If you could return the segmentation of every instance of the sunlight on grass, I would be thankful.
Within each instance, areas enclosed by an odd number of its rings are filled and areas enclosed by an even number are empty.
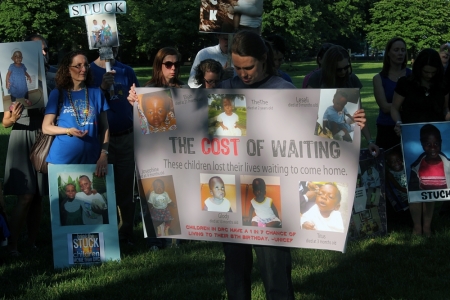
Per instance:
[[[27,250],[25,242],[21,242],[22,257],[13,259],[8,256],[5,247],[0,248],[0,299],[184,299],[227,299],[223,274],[224,256],[221,242],[189,242],[181,244],[180,248],[167,249],[150,253],[142,232],[142,223],[134,228],[135,247],[122,246],[120,263],[113,261],[90,267],[76,267],[60,270],[53,270],[52,246],[48,198],[44,198],[44,214],[39,239],[39,252]],[[448,298],[447,284],[450,280],[450,265],[446,263],[450,234],[449,220],[435,215],[433,222],[434,234],[432,238],[412,237],[408,226],[389,225],[389,235],[348,243],[345,253],[323,250],[291,249],[293,266],[292,275],[296,299],[444,299]],[[376,132],[375,121],[379,110],[373,96],[372,77],[381,70],[381,62],[358,62],[353,64],[353,70],[363,84],[361,95],[373,137]],[[282,69],[292,76],[296,87],[301,87],[304,76],[316,67],[315,62],[284,63]],[[255,258],[252,280],[252,299],[265,299],[264,289]],[[10,131],[0,126],[0,178],[3,177],[6,152]],[[151,67],[135,67],[141,87],[151,78]],[[187,82],[190,67],[181,67],[182,81]],[[6,199],[9,213],[17,200],[9,195]]]

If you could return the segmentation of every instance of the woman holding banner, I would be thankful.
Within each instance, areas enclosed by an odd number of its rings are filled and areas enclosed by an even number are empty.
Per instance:
[[[393,97],[393,102],[391,108],[391,116],[395,124],[394,130],[400,137],[401,133],[401,124],[446,121],[450,120],[450,114],[448,111],[449,92],[444,83],[444,69],[438,52],[430,48],[421,51],[417,57],[414,63],[411,76],[403,77],[398,80]],[[434,202],[424,202],[422,203],[410,203],[409,206],[414,225],[412,233],[415,235],[420,235],[431,236],[431,224],[434,208]]]
[[[179,80],[179,74],[181,63],[181,54],[174,48],[166,47],[159,50],[157,53],[153,63],[153,69],[152,78],[146,83],[145,87],[169,87],[173,88],[190,87]],[[167,239],[165,240],[154,237],[149,237],[148,242],[151,251],[156,251],[165,247],[172,239]],[[135,89],[135,85],[134,83],[129,92],[129,96],[127,98],[132,106],[134,102],[138,102],[138,97]],[[167,109],[168,115],[173,116],[173,108]],[[140,109],[138,105],[138,112]],[[140,113],[144,114],[141,110]]]
[[[51,92],[46,109],[42,129],[45,134],[56,136],[52,144],[46,161],[53,164],[96,164],[96,176],[105,176],[107,172],[107,161],[109,137],[109,129],[106,110],[110,109],[102,92],[99,88],[90,87],[92,76],[86,56],[80,51],[71,51],[63,58],[55,78],[57,88]]]
[[[237,75],[233,78],[224,81],[217,87],[226,89],[245,88],[278,89],[295,89],[295,86],[280,77],[274,65],[273,52],[269,43],[265,41],[256,33],[252,31],[240,31],[234,37],[231,49],[233,62]],[[292,266],[290,248],[264,245],[253,245],[261,272],[261,276],[265,287],[267,299],[295,299],[291,277]],[[251,299],[251,276],[253,259],[252,252],[252,244],[223,243],[225,258],[225,278],[227,291],[229,299]],[[363,110],[358,110],[354,115],[355,121],[363,128],[365,123],[365,115]]]
[[[308,88],[356,88],[360,89],[363,87],[358,77],[353,72],[349,54],[345,48],[335,45],[329,48],[325,53],[322,60],[322,65],[321,69],[311,75],[308,84]],[[378,156],[379,152],[379,147],[374,142],[372,138],[368,127],[364,127],[362,133],[366,139],[370,151],[374,156]]]

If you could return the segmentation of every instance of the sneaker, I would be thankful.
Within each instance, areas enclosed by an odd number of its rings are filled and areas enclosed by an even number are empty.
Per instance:
[[[160,250],[158,246],[154,245],[150,247],[150,251],[154,251],[155,252]]]

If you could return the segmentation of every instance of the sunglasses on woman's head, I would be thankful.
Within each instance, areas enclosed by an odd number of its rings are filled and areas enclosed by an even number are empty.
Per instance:
[[[350,67],[350,65],[347,65],[347,66],[340,68],[336,68],[336,72],[339,72],[337,73],[344,71],[344,70],[347,71]]]
[[[176,61],[178,62],[172,62],[168,61],[168,62],[161,63],[168,69],[170,69],[174,66],[176,67],[174,68],[179,68],[180,66],[180,62]]]

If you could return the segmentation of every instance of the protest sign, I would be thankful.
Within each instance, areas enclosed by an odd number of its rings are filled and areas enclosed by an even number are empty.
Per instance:
[[[109,14],[126,13],[126,1],[99,1],[101,2],[96,2],[73,4],[69,4],[69,11],[70,17],[75,17],[92,15],[101,14]]]
[[[387,233],[386,204],[385,191],[385,170],[384,151],[380,149],[380,154],[375,158],[368,149],[361,149],[359,167],[354,201],[352,215],[348,232],[349,238],[353,240],[368,237],[384,235]]]
[[[217,0],[202,0],[200,8],[200,20],[199,31],[209,33],[233,33],[241,29],[251,29],[259,31],[261,27],[263,11],[263,0],[241,0],[237,1]]]
[[[3,55],[0,59],[0,83],[2,95],[2,101],[0,101],[0,112],[5,111],[12,110],[11,103],[20,102],[27,109],[31,109],[45,107],[47,102],[47,88],[44,61],[42,54],[42,45],[41,41],[29,41],[25,42],[0,43],[0,51]]]
[[[87,265],[104,262],[110,260],[120,260],[120,254],[118,240],[117,216],[112,165],[108,165],[108,175],[101,178],[94,175],[96,165],[57,165],[49,164],[50,205],[53,249],[54,267],[59,268],[77,265]]]
[[[100,48],[112,49],[110,48],[119,46],[118,32],[115,14],[100,14],[96,15],[85,16],[85,20],[87,31],[88,42],[90,50]],[[112,50],[110,50],[111,54],[112,56]]]
[[[434,123],[427,123],[405,124],[401,126],[402,134],[402,145],[405,169],[408,185],[408,197],[410,203],[422,202],[443,201],[450,200],[450,162],[448,157],[450,157],[450,144],[447,139],[450,132],[450,124],[447,122],[436,122]]]
[[[316,135],[319,108],[332,106],[336,90],[262,90],[246,89],[226,90],[138,88],[139,102],[135,104],[134,137],[137,172],[144,214],[145,230],[151,232],[163,223],[165,228],[157,230],[161,237],[168,236],[178,238],[324,249],[343,251],[352,208],[357,174],[360,137],[359,127],[353,128],[351,141],[336,140]],[[299,191],[301,182],[318,181],[315,200],[310,211],[301,212]],[[348,103],[348,111],[354,111],[358,103]],[[349,96],[354,91],[346,89]]]
[[[407,189],[407,180],[405,172],[404,161],[402,153],[401,144],[397,145],[384,151],[386,173],[386,177],[385,188],[386,198],[392,206],[395,212],[405,211],[409,209]]]

